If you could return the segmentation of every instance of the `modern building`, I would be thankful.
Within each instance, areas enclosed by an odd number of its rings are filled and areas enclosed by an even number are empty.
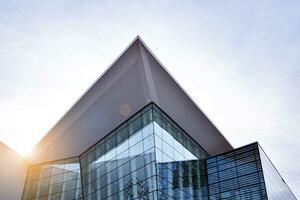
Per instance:
[[[19,180],[22,186],[18,185],[18,191],[22,191],[22,200],[70,200],[74,199],[89,200],[103,199],[112,200],[146,199],[153,200],[178,199],[187,200],[191,199],[208,200],[231,199],[244,200],[292,200],[296,198],[263,151],[257,142],[234,150],[232,146],[162,65],[141,40],[138,36],[129,46],[59,121],[39,143],[34,149],[34,153],[28,162],[28,168],[24,175],[23,180]],[[5,200],[17,199],[6,195]]]

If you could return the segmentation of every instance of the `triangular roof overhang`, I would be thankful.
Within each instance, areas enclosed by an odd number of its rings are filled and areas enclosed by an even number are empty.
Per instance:
[[[196,104],[163,66],[144,43],[138,35],[133,41],[113,63],[94,83],[86,92],[54,126],[37,145],[34,150],[31,159],[32,163],[37,163],[57,160],[80,155],[82,153],[128,118],[131,117],[120,114],[120,106],[125,104],[130,106],[132,115],[150,102],[154,102],[160,107],[185,130],[197,142],[210,154],[213,155],[233,149],[231,145],[215,126],[211,122],[200,109]]]

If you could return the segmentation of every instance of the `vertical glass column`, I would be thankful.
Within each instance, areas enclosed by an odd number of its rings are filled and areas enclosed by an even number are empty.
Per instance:
[[[208,154],[201,148],[181,129],[167,116],[156,107],[153,111],[154,121],[155,152],[156,154],[156,164],[158,179],[158,199],[207,199],[206,172],[204,159],[208,157]]]

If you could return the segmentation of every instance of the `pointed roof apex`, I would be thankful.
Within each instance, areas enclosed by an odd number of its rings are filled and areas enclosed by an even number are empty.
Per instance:
[[[142,39],[140,35],[137,35],[134,39],[134,41],[138,40],[142,41]]]
[[[55,125],[39,143],[36,147],[32,159],[33,163],[38,163],[78,156],[117,127],[119,125],[147,104],[153,102],[163,110],[177,123],[198,143],[210,154],[213,155],[227,151],[233,148],[226,139],[199,108],[145,44],[138,34],[129,45],[80,98],[71,108]],[[129,106],[131,112],[127,115],[122,115],[120,108],[124,105]]]
[[[131,46],[136,42],[140,42],[144,47],[147,47],[145,48],[153,54],[150,49],[143,40],[140,35],[137,35],[128,46],[121,54],[121,55]]]
[[[121,55],[131,46],[136,42],[140,42],[144,44],[143,40],[141,38],[139,35],[135,36],[134,38],[129,44],[122,52]]]
[[[135,40],[141,40],[141,38],[138,34],[135,38]]]

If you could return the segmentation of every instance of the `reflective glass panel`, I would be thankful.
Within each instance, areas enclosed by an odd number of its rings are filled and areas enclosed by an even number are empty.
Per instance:
[[[82,199],[81,181],[80,172],[80,167],[78,158],[73,158],[61,161],[35,165],[30,166],[28,170],[28,177],[26,181],[24,189],[22,198],[23,200],[36,199],[50,199],[65,200],[74,199],[78,200]]]

